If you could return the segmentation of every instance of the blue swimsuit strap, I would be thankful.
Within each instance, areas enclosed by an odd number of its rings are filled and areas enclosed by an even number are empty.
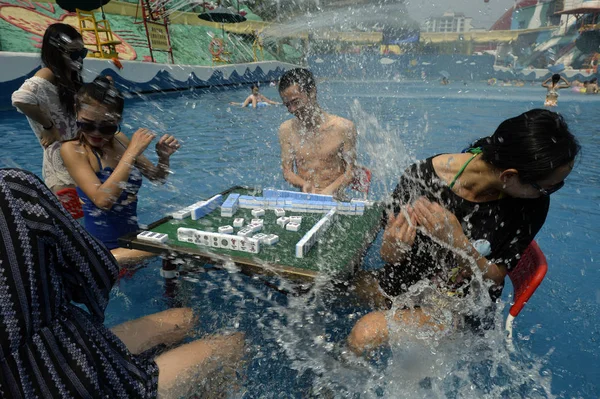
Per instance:
[[[98,162],[99,167],[99,171],[102,171],[103,169],[101,159],[97,152],[93,149],[92,148],[92,152],[95,156]]]
[[[101,171],[103,170],[101,159],[97,152],[92,148],[92,152],[95,156],[98,162],[100,172]],[[115,137],[115,141],[116,141],[122,146],[126,149],[127,147]]]

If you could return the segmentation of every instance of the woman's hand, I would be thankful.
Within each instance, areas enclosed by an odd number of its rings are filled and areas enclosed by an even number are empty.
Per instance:
[[[400,263],[410,251],[414,243],[416,235],[417,218],[412,206],[405,207],[395,216],[392,212],[388,217],[388,222],[383,237],[383,241],[381,251],[382,258],[386,261],[392,263]]]
[[[440,241],[455,247],[462,245],[465,236],[460,223],[455,215],[437,203],[431,202],[424,197],[420,197],[414,204],[414,211],[416,215],[418,223],[427,234]]]
[[[60,140],[60,133],[58,129],[54,124],[51,129],[47,130],[44,130],[40,138],[40,142],[43,147],[46,148],[48,147],[55,142]]]
[[[159,158],[168,158],[181,147],[178,141],[175,137],[171,135],[166,134],[161,137],[159,141],[156,145],[156,152]]]
[[[133,135],[128,146],[127,150],[134,158],[137,157],[143,153],[151,142],[157,135],[148,129],[144,128],[139,128]]]

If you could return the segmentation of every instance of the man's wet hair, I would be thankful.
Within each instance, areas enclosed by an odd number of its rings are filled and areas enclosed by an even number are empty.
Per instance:
[[[316,91],[316,85],[313,74],[308,69],[302,68],[296,68],[286,71],[282,76],[279,81],[279,91],[280,93],[284,91],[288,88],[294,85],[298,85],[299,89],[304,92],[308,93]]]

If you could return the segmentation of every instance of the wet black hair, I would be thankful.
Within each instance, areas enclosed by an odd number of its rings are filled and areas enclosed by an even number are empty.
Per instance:
[[[259,88],[258,84],[254,84],[251,86],[251,90],[254,90],[255,88],[258,89],[259,89]]]
[[[492,136],[477,140],[470,147],[481,147],[483,160],[500,170],[515,169],[519,172],[519,177],[522,183],[533,183],[547,178],[555,170],[574,161],[580,150],[580,146],[574,135],[570,132],[566,122],[560,114],[544,109],[533,109],[516,117],[505,120],[498,127]]]
[[[598,79],[595,77],[593,78],[589,81],[589,83],[596,84]]]
[[[76,40],[82,40],[82,37],[76,29],[70,25],[60,23],[56,23],[49,26],[46,30],[42,40],[41,57],[43,65],[51,70],[56,80],[56,84],[58,89],[59,101],[69,115],[74,115],[74,97],[77,92],[83,83],[80,72],[71,70],[67,65],[64,55],[66,52],[65,46]]]
[[[555,84],[560,81],[561,77],[559,74],[553,74],[552,77],[552,83]]]
[[[84,84],[77,93],[75,106],[76,110],[79,110],[83,104],[92,104],[91,101],[101,104],[106,107],[109,111],[119,115],[122,115],[124,108],[124,98],[118,89],[116,89],[112,81],[104,76],[97,76],[92,83]]]
[[[108,111],[117,114],[121,116],[124,109],[124,98],[118,89],[115,88],[112,80],[104,76],[98,76],[92,82],[84,84],[77,93],[75,100],[75,110],[80,110],[83,104],[92,105],[101,104],[106,107]],[[86,145],[83,135],[80,130],[72,141],[78,141],[81,145]],[[93,149],[101,156],[103,156],[103,149]]]
[[[286,71],[279,80],[279,93],[294,85],[298,85],[301,91],[308,93],[316,91],[316,85],[313,74],[307,69],[303,68],[297,68]]]

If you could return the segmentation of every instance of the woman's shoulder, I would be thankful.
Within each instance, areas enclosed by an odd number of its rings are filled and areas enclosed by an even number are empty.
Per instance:
[[[53,83],[55,79],[55,77],[51,70],[48,68],[42,68],[33,76],[47,81],[51,83]]]
[[[61,155],[66,156],[70,156],[81,157],[83,158],[87,156],[87,150],[84,145],[77,140],[71,140],[62,142],[61,147]]]
[[[436,175],[433,166],[432,161],[435,156],[420,160],[409,165],[404,171],[400,179],[399,186],[411,186],[415,185],[423,189],[430,188],[435,184],[440,182]]]

